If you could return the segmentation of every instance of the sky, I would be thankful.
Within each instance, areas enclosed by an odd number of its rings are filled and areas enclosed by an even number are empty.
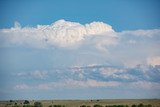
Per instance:
[[[44,1],[32,0],[7,0],[3,1],[0,1],[0,100],[21,99],[104,99],[121,99],[160,98],[160,52],[159,48],[160,42],[160,15],[158,14],[160,9],[160,2],[157,0],[111,0],[65,0],[48,0]]]
[[[116,1],[118,0],[103,0],[99,1],[95,0],[96,1],[90,0],[71,0],[67,1],[63,0],[53,0],[55,1],[49,0],[45,1],[31,0],[6,0],[4,1],[0,1],[0,28],[9,28],[13,26],[15,21],[16,21],[20,22],[22,26],[35,26],[39,24],[50,24],[60,19],[65,19],[65,20],[78,22],[83,24],[88,23],[95,21],[101,21],[109,24],[113,26],[116,31],[128,30],[145,29],[150,29],[159,28],[160,22],[159,8],[160,6],[159,0],[126,0]]]

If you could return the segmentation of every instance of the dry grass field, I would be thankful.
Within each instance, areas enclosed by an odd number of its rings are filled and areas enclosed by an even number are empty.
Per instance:
[[[151,107],[160,107],[160,99],[122,99],[116,100],[112,99],[108,100],[110,99],[104,100],[106,99],[102,100],[102,99],[100,100],[45,100],[33,101],[35,100],[29,101],[30,103],[30,105],[34,105],[35,102],[41,102],[43,107],[49,107],[51,105],[61,105],[65,107],[79,107],[83,105],[86,105],[86,107],[89,106],[87,107],[92,107],[97,104],[99,105],[103,105],[101,106],[105,107],[106,105],[110,106],[108,105],[128,105],[128,107],[130,107],[134,104],[137,105],[141,103],[144,105],[148,105],[149,104],[153,106]],[[24,107],[24,100],[20,101],[21,100],[16,100],[11,102],[9,101],[0,101],[0,107]]]

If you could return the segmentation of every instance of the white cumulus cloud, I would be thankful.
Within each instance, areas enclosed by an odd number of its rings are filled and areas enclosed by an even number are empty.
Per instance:
[[[111,26],[102,22],[91,22],[93,23],[83,25],[79,23],[75,22],[71,22],[63,20],[59,20],[49,25],[37,25],[37,27],[27,27],[21,28],[20,24],[16,22],[14,27],[10,29],[1,29],[0,31],[1,45],[12,45],[10,44],[19,45],[24,45],[41,48],[41,47],[52,46],[57,45],[55,46],[65,47],[72,46],[84,40],[89,36],[96,35],[104,35],[105,33],[114,32],[114,31]]]

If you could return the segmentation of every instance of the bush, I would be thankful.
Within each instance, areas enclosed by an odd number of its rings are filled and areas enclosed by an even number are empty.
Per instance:
[[[151,106],[153,105],[150,104],[146,105],[146,107],[153,107]]]
[[[12,100],[8,101],[11,102],[15,102]]]
[[[107,105],[104,107],[130,107],[127,105]]]
[[[41,102],[35,102],[34,105],[34,107],[43,107]]]
[[[52,105],[54,106],[50,105],[47,107],[66,107],[63,105]]]
[[[149,105],[144,105],[141,103],[138,105],[133,104],[131,107],[152,107],[152,105],[148,104]]]
[[[95,107],[104,107],[101,105],[95,104],[97,105],[92,106]]]
[[[86,105],[82,105],[79,107],[86,107]]]
[[[23,107],[35,107],[32,105],[23,105]]]
[[[139,107],[144,107],[144,105],[142,103],[137,106]]]
[[[130,107],[127,105],[125,105],[125,107]]]
[[[92,107],[90,106],[82,105],[79,107]]]
[[[17,105],[13,105],[15,106],[11,106],[14,107],[21,107]]]
[[[23,104],[28,104],[31,103],[27,100],[25,100]]]
[[[117,105],[117,107],[126,107],[123,105]]]
[[[17,105],[17,103],[16,101],[14,105]]]
[[[134,103],[131,107],[137,107]]]

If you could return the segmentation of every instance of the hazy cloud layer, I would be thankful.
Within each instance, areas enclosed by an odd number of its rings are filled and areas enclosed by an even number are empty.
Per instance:
[[[63,87],[68,88],[80,88],[99,87],[115,87],[119,86],[126,87],[141,89],[149,89],[153,90],[156,89],[160,89],[160,78],[159,80],[160,72],[160,66],[143,65],[139,65],[134,68],[129,68],[119,67],[100,65],[90,65],[85,67],[79,66],[73,67],[60,69],[48,71],[47,74],[50,75],[46,77],[46,74],[44,75],[46,78],[44,82],[39,82],[35,85],[36,84],[29,83],[29,86],[23,83],[24,84],[17,84],[14,89],[18,89],[22,90],[25,89],[30,89],[51,90],[57,88]],[[26,75],[17,75],[17,78],[22,79],[22,81],[31,79],[36,80],[35,75],[29,77]],[[39,79],[43,79],[42,76],[38,76],[43,74],[46,72],[41,72],[37,73],[37,70],[30,73],[28,74],[36,74],[36,77],[39,77]]]

